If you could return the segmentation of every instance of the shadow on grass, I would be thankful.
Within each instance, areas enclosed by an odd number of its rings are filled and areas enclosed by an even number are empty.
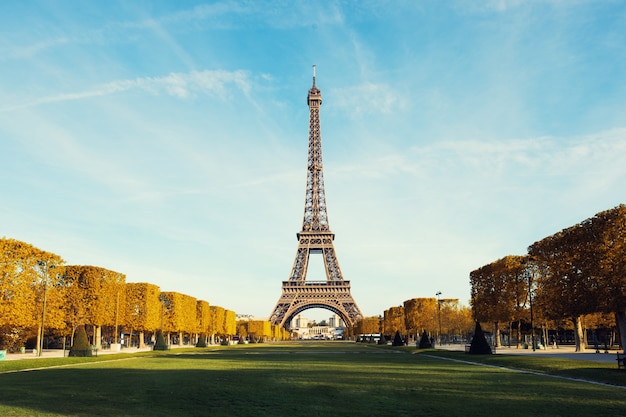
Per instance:
[[[539,416],[543,415],[560,416],[596,415],[600,412],[626,416],[626,402],[623,390],[442,360],[421,355],[367,353],[361,350],[347,350],[335,353],[328,350],[280,354],[266,350],[249,349],[168,354],[125,361],[94,363],[72,367],[0,375],[0,415],[60,415],[83,416],[105,415],[196,416],[250,416],[345,416],[364,415],[387,416],[472,416],[476,415]]]

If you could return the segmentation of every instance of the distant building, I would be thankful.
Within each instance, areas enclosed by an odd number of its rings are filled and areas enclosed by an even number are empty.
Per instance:
[[[308,326],[309,320],[301,315],[297,315],[295,319],[295,326],[292,327],[299,328],[307,328]]]
[[[328,323],[329,327],[339,328],[340,327],[345,327],[344,324],[343,320],[341,320],[340,316],[336,314],[334,314],[329,318]]]
[[[292,325],[293,331],[298,335],[298,339],[307,340],[331,340],[342,339],[343,335],[343,322],[338,315],[334,315],[328,319],[329,326],[309,326],[310,320],[305,317],[299,315],[293,320]]]

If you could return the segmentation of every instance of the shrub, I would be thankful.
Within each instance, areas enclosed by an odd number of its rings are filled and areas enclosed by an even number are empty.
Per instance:
[[[400,331],[396,331],[394,338],[392,342],[392,346],[404,346],[404,341],[401,336],[399,332]]]
[[[490,348],[489,344],[486,339],[479,322],[476,322],[476,326],[474,335],[471,342],[469,353],[472,354],[492,354],[491,348]]]
[[[71,357],[83,357],[92,356],[92,351],[87,336],[84,326],[81,325],[77,328],[75,333],[74,342],[70,350],[69,355]]]
[[[6,350],[9,352],[19,352],[21,347],[25,346],[28,335],[27,329],[7,325],[0,327],[0,350]]]
[[[162,330],[158,330],[157,333],[156,338],[156,342],[153,348],[153,350],[168,350],[169,348],[165,340]]]
[[[205,334],[201,334],[196,345],[196,347],[203,348],[207,347],[207,346],[206,342],[207,338]]]
[[[432,348],[432,344],[431,344],[430,340],[426,331],[424,331],[421,336],[418,348],[421,349],[425,349]]]

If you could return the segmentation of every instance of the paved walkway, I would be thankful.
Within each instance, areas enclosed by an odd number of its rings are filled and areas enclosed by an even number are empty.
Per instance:
[[[519,349],[515,347],[501,347],[496,350],[496,354],[532,355],[539,356],[561,357],[562,358],[603,362],[616,363],[616,351],[608,351],[611,353],[605,353],[601,348],[600,353],[596,353],[595,349],[588,349],[582,352],[575,352],[574,346],[561,346],[558,348],[549,347],[545,349],[539,349],[535,351],[531,349]],[[11,353],[6,355],[6,360],[13,360],[42,358],[63,357],[69,354],[69,350],[51,350],[43,350],[41,357],[31,352],[22,354],[18,353]],[[121,353],[131,353],[147,351],[151,351],[152,347],[139,348],[133,347],[131,348],[124,348],[120,351],[106,350],[98,350],[97,355],[105,355]],[[464,351],[465,347],[463,344],[439,345],[439,349]],[[171,345],[172,349],[191,346],[185,346]]]
[[[40,356],[30,350],[23,354],[19,353],[10,353],[6,355],[6,360],[36,359],[41,358],[58,358],[70,355],[69,354],[69,350],[53,349],[43,349],[41,356]],[[111,350],[109,349],[97,351],[97,356],[104,355],[108,355],[122,353],[132,353],[148,351],[152,351],[152,347],[137,348],[135,347],[127,348],[123,348],[119,351]],[[192,346],[184,345],[186,346],[171,345],[170,349],[182,347],[186,348]]]
[[[609,353],[604,353],[604,349],[600,349],[600,353],[596,353],[596,349],[587,349],[582,352],[575,352],[574,346],[568,346],[559,346],[558,348],[548,347],[544,349],[538,349],[534,351],[531,349],[525,349],[513,347],[501,347],[496,350],[496,354],[530,355],[539,356],[555,357],[580,360],[587,360],[601,362],[607,362],[616,364],[616,351],[609,351]],[[464,345],[455,344],[457,345],[441,345],[437,348],[451,350],[463,350],[465,349]]]

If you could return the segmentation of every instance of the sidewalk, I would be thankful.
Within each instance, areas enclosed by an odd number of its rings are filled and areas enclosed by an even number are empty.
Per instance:
[[[60,358],[69,355],[69,350],[55,349],[43,349],[41,356],[36,354],[31,351],[27,351],[26,353],[8,353],[6,356],[6,361],[13,360],[32,359],[47,358]],[[119,351],[109,350],[111,349],[99,350],[93,355],[96,356],[124,353],[135,353],[139,352],[152,351],[152,346],[147,346],[142,348],[133,347],[127,348],[123,348]],[[169,349],[175,349],[181,347],[192,347],[188,346],[171,345]]]
[[[600,353],[596,353],[595,349],[587,349],[582,352],[575,352],[574,346],[560,346],[556,348],[549,347],[545,349],[541,349],[535,350],[503,346],[496,350],[495,354],[525,355],[529,355],[555,357],[570,359],[595,361],[600,362],[616,363],[616,351],[610,351],[606,354],[601,348]],[[52,349],[48,350],[43,351],[41,356],[37,356],[31,352],[23,353],[10,353],[6,355],[6,360],[36,359],[41,358],[58,358],[68,356],[69,350]],[[99,350],[96,355],[108,355],[122,353],[132,353],[149,351],[153,350],[151,346],[140,348],[133,347],[129,348],[124,348],[120,351],[106,350]],[[460,351],[465,351],[465,344],[451,344],[449,345],[440,345],[436,348],[447,350]],[[187,345],[183,346],[175,345],[171,345],[169,349],[192,347]]]
[[[496,349],[496,354],[523,355],[528,355],[554,357],[579,360],[585,360],[603,362],[616,363],[616,351],[610,351],[606,354],[602,348],[598,354],[594,348],[589,348],[581,352],[575,352],[574,346],[567,346],[559,346],[558,348],[548,347],[544,349],[538,349],[534,351],[530,349],[503,346]],[[452,345],[441,345],[437,347],[441,349],[464,351],[465,347],[461,344],[454,344]]]

